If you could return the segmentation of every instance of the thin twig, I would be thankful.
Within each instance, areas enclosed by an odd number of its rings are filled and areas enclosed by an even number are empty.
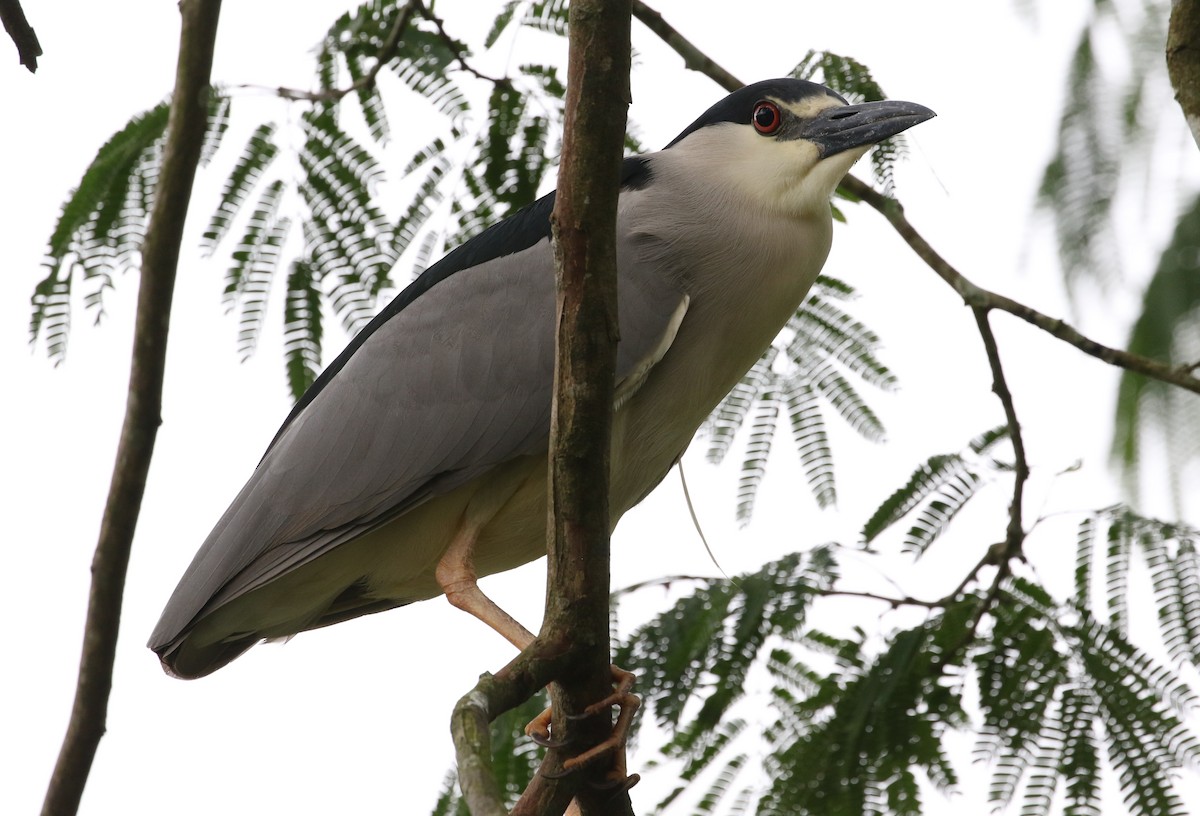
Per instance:
[[[938,605],[947,606],[965,592],[968,585],[975,581],[979,573],[984,567],[997,563],[996,553],[1004,547],[1004,541],[991,546],[985,554],[963,578],[954,589],[941,599]]]
[[[448,34],[444,26],[444,21],[435,14],[419,0],[414,0],[423,17],[431,22],[437,30],[439,36],[454,55],[456,61],[462,70],[480,79],[496,85],[506,84],[510,81],[506,77],[496,78],[492,77],[477,70],[467,62],[464,55],[467,51],[465,44]]]
[[[951,597],[931,601],[919,599],[911,596],[893,597],[864,591],[848,590],[828,588],[808,588],[804,591],[824,597],[835,597],[839,596],[860,598],[878,601],[888,604],[893,608],[898,608],[902,606],[915,606],[930,609],[940,609],[946,607],[952,601]]]
[[[983,618],[990,610],[999,596],[1004,580],[1012,574],[1011,561],[1021,557],[1025,536],[1023,520],[1023,496],[1029,470],[1023,438],[1013,399],[1004,374],[997,343],[989,322],[987,306],[971,305],[993,376],[993,391],[1003,406],[1014,451],[1014,483],[1005,541],[992,546],[950,597],[956,597],[984,566],[994,564],[997,571],[984,597],[980,599],[965,632],[956,644],[944,652],[936,664],[939,670],[944,669],[953,657],[973,642]]]
[[[398,16],[379,52],[375,63],[367,73],[345,88],[336,88],[314,91],[283,87],[265,88],[261,86],[245,84],[232,86],[241,89],[260,89],[267,90],[281,98],[293,101],[322,102],[336,102],[348,95],[374,86],[379,73],[395,56],[400,42],[413,14],[424,6],[417,0],[410,0]]]
[[[925,600],[906,595],[902,596],[890,596],[864,591],[825,588],[805,587],[803,591],[822,597],[835,597],[839,596],[863,598],[885,603],[895,608],[903,606],[915,606],[930,609],[939,609],[948,606],[959,592],[952,593],[943,598],[935,600]],[[614,596],[624,595],[652,587],[670,588],[674,583],[689,582],[710,583],[722,580],[712,576],[678,575],[670,575],[638,582],[615,591]],[[734,579],[728,579],[732,584]]]
[[[676,464],[681,479],[681,483],[686,505],[695,529],[712,563],[724,577],[735,585],[740,586],[740,582],[728,575],[717,560],[704,533],[693,504],[683,467],[681,458]]]
[[[659,587],[669,589],[672,584],[683,582],[691,582],[710,583],[721,579],[711,576],[684,575],[678,574],[644,580],[613,591],[614,597],[631,594],[646,588]]]
[[[1017,417],[1014,403],[1004,375],[996,340],[988,319],[988,309],[974,305],[972,308],[993,375],[993,391],[1001,402],[1005,413],[1015,458],[1013,495],[1010,507],[1010,516],[1004,550],[1001,556],[1004,561],[1020,555],[1025,533],[1023,526],[1023,494],[1029,471],[1021,428]]]

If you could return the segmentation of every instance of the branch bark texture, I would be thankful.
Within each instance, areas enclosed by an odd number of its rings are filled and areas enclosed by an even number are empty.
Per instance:
[[[1186,121],[1196,143],[1200,147],[1200,0],[1173,0],[1169,23],[1166,51],[1166,59],[1170,80],[1177,100],[1183,111]]]
[[[612,726],[605,716],[571,722],[566,717],[611,694],[609,639],[609,462],[617,338],[616,216],[622,151],[630,92],[630,0],[576,0],[570,9],[568,76],[562,157],[552,224],[558,280],[557,352],[550,448],[547,610],[539,639],[568,644],[574,655],[554,694],[556,738],[567,737],[583,750],[606,739]],[[584,816],[630,812],[628,797],[597,798],[582,788],[577,793]]]
[[[630,99],[630,0],[574,0],[570,12],[570,46],[563,144],[555,208],[551,218],[557,270],[557,350],[549,461],[547,539],[549,559],[546,612],[539,637],[495,677],[486,676],[456,705],[452,726],[463,793],[474,816],[498,816],[506,811],[492,771],[487,724],[555,679],[553,736],[579,753],[609,737],[612,725],[606,717],[567,720],[612,693],[609,644],[609,523],[608,484],[617,335],[616,262],[616,212],[627,109]],[[511,816],[561,814],[575,796],[582,816],[632,815],[628,795],[594,791],[579,782],[591,771],[560,775],[563,750],[553,748]]]
[[[161,415],[161,404],[170,313],[183,228],[206,129],[211,68],[221,0],[182,0],[180,47],[161,172],[144,242],[126,413],[92,567],[92,579],[77,688],[68,729],[43,803],[42,816],[65,816],[76,813],[101,738],[105,730],[127,567]]]

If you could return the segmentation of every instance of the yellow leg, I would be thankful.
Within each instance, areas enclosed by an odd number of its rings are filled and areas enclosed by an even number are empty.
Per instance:
[[[504,637],[518,649],[523,650],[534,640],[534,636],[479,589],[473,559],[475,545],[479,534],[479,525],[464,523],[441,558],[435,570],[436,580],[451,604],[477,618]],[[638,781],[638,776],[627,777],[625,748],[632,719],[640,704],[640,699],[630,691],[636,676],[613,665],[612,669],[614,693],[587,708],[582,716],[594,716],[617,706],[620,710],[611,735],[608,739],[585,752],[564,762],[563,769],[569,772],[585,766],[605,755],[614,754],[614,768],[610,777],[616,783],[630,787]],[[525,733],[540,744],[553,744],[550,735],[551,709],[547,709],[526,726]]]
[[[439,585],[452,605],[474,616],[504,637],[519,650],[525,649],[534,639],[533,635],[479,589],[473,559],[474,548],[479,532],[478,528],[465,523],[452,541],[436,567],[435,576]]]

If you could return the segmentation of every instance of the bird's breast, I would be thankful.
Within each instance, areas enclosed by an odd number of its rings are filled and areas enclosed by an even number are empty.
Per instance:
[[[674,266],[669,270],[689,296],[689,305],[673,343],[639,389],[618,412],[614,424],[612,505],[618,515],[642,499],[666,474],[687,447],[703,421],[760,358],[800,306],[824,264],[830,246],[831,224],[827,219],[799,220],[763,214],[758,218],[742,216],[733,220],[734,229],[716,217],[706,226],[701,218],[694,224],[676,224],[660,233],[643,232],[636,242],[651,264],[686,262],[686,266]]]

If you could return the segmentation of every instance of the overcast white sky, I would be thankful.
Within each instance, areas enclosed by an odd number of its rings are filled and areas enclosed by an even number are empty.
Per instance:
[[[481,671],[497,669],[513,655],[509,646],[440,599],[300,636],[284,647],[262,645],[210,678],[189,683],[167,679],[143,644],[177,579],[211,526],[250,472],[288,409],[275,318],[255,359],[237,363],[235,317],[222,314],[223,255],[205,261],[195,247],[225,174],[249,129],[265,116],[284,121],[300,112],[259,94],[236,99],[234,125],[215,166],[200,176],[180,268],[161,431],[131,564],[109,724],[85,798],[82,813],[427,813],[453,754],[446,725],[452,705]],[[27,346],[28,299],[59,206],[99,146],[135,112],[155,104],[172,86],[178,29],[175,4],[139,0],[114,6],[67,0],[27,8],[46,53],[36,77],[20,70],[6,41],[0,91],[6,105],[0,192],[6,294],[0,300],[0,365],[6,373],[3,567],[0,571],[0,639],[7,647],[0,717],[0,813],[36,811],[64,730],[74,686],[92,554],[124,406],[136,276],[119,278],[101,329],[78,310],[67,363],[56,369]],[[675,0],[655,5],[692,40],[746,82],[785,74],[810,47],[848,54],[868,64],[891,96],[929,105],[940,117],[911,131],[911,156],[897,176],[909,217],[947,258],[979,283],[1055,314],[1067,313],[1046,239],[1028,240],[1030,203],[1056,128],[1063,72],[1084,1],[1060,2],[1036,30],[1015,18],[1009,5],[950,2],[773,3],[750,0],[724,6],[732,18]],[[835,513],[816,509],[781,434],[754,523],[740,532],[733,524],[735,468],[710,468],[693,449],[687,473],[709,540],[727,573],[749,570],[783,553],[833,540],[850,543],[870,511],[927,455],[954,450],[1003,419],[970,314],[871,211],[849,206],[825,270],[861,288],[854,311],[881,334],[903,387],[897,395],[869,395],[891,432],[887,446],[870,446],[839,430],[835,438],[841,505]],[[1105,367],[1000,314],[994,320],[1034,467],[1028,513],[1099,507],[1119,497],[1104,468],[1115,376]],[[342,4],[225,3],[214,76],[216,82],[309,86],[311,49]],[[666,574],[715,572],[692,528],[674,474],[620,525],[614,544],[614,587]],[[634,119],[650,148],[662,145],[723,93],[635,24]],[[953,585],[1002,529],[1008,490],[1002,486],[964,514],[963,524],[916,570],[897,560],[884,565],[909,593],[934,597]],[[1075,516],[1049,523],[1030,545],[1041,578],[1063,591],[1069,585]],[[533,628],[539,619],[544,584],[540,562],[484,584],[494,597]],[[1082,319],[1085,331],[1118,346],[1138,305],[1120,289]],[[898,621],[878,608],[831,602],[821,607],[821,625],[891,626]],[[452,32],[476,41],[490,20],[478,4],[439,4]],[[397,162],[428,133],[425,115],[393,109]],[[647,593],[624,606],[630,627],[665,602],[662,593]],[[929,812],[983,811],[985,794],[978,788]],[[858,588],[886,587],[875,566],[846,567]],[[650,776],[633,794],[640,812],[667,782]],[[1200,163],[1190,150],[1172,171],[1200,181]],[[1144,227],[1147,243],[1160,243],[1170,226],[1161,219]],[[1079,458],[1083,472],[1056,480],[1052,475]],[[534,42],[524,37],[514,45],[518,60]]]

